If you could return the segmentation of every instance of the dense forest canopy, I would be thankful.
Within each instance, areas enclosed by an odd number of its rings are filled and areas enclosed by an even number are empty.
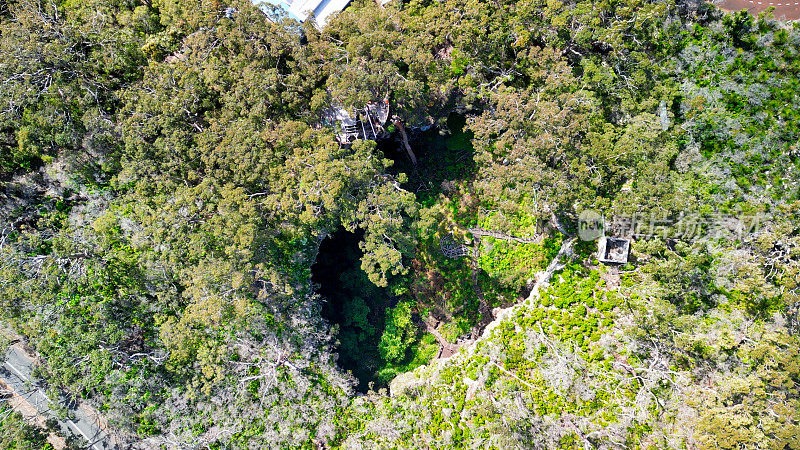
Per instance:
[[[124,448],[444,447],[449,448],[800,448],[800,26],[771,16],[721,11],[709,3],[669,0],[438,0],[355,1],[321,27],[239,0],[9,0],[0,4],[0,326],[0,344],[18,338],[39,361],[35,372],[53,398],[77,399],[103,416]],[[322,120],[331,106],[353,110],[384,97],[390,102],[389,138],[339,145],[334,124]],[[597,242],[577,238],[587,210],[606,216],[607,230],[632,239],[627,263],[609,266],[598,261]],[[53,445],[45,429],[2,404],[0,410],[0,449],[42,448]],[[649,226],[650,233],[613,226],[627,217]]]

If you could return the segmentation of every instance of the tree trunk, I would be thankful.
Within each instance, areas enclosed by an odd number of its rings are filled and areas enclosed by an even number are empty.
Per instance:
[[[406,132],[404,126],[403,122],[397,116],[393,116],[393,123],[398,129],[402,139],[403,145],[409,156],[413,164],[415,165],[417,164],[417,160],[409,144]]]

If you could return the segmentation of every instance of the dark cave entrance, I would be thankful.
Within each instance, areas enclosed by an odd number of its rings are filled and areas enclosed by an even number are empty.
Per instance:
[[[408,132],[410,144],[418,160],[417,166],[412,164],[399,139],[386,139],[378,142],[378,148],[388,158],[395,162],[389,170],[391,174],[405,173],[409,180],[402,187],[416,194],[419,203],[425,205],[433,201],[442,192],[443,182],[456,182],[468,179],[476,170],[472,143],[473,133],[466,128],[467,116],[453,112],[448,116],[445,129],[434,127],[424,131],[419,129],[409,128]]]
[[[321,243],[315,263],[311,266],[311,277],[322,300],[322,315],[334,329],[337,340],[338,365],[343,370],[351,372],[358,381],[357,389],[362,392],[369,390],[371,384],[376,389],[384,386],[397,373],[401,373],[428,361],[437,348],[432,335],[424,336],[414,297],[403,296],[403,302],[414,302],[412,313],[416,331],[408,331],[417,335],[415,342],[405,350],[405,356],[390,362],[382,358],[378,347],[387,323],[387,310],[396,307],[401,300],[388,289],[375,286],[361,269],[361,251],[358,245],[363,237],[363,232],[352,233],[340,228]],[[466,116],[454,113],[448,117],[446,130],[434,128],[427,130],[409,129],[409,139],[419,163],[413,165],[398,139],[385,139],[377,141],[378,147],[385,157],[394,160],[394,165],[387,171],[392,174],[406,173],[408,178],[403,187],[417,195],[417,200],[422,206],[435,202],[448,184],[468,179],[475,172],[474,151],[471,143],[472,133],[465,129]]]
[[[391,308],[396,301],[386,289],[375,286],[360,267],[360,260],[362,253],[358,245],[363,236],[363,232],[353,233],[340,229],[322,241],[315,263],[311,266],[312,280],[317,287],[316,292],[322,296],[322,315],[333,327],[337,328],[337,342],[338,362],[341,369],[352,372],[358,381],[357,389],[362,392],[367,392],[370,382],[378,383],[377,374],[383,363],[378,351],[378,345],[383,329],[386,308]]]

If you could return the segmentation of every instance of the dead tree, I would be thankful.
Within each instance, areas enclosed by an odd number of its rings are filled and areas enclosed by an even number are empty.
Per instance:
[[[413,164],[416,165],[417,161],[416,157],[412,150],[408,141],[407,133],[406,133],[403,121],[396,115],[391,118],[393,123],[397,128],[400,134],[404,147],[408,154]]]

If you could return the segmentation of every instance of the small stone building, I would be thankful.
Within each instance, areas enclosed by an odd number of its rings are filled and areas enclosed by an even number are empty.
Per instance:
[[[628,239],[613,237],[602,236],[598,242],[598,260],[607,264],[623,264],[627,263],[630,250],[630,242]]]

